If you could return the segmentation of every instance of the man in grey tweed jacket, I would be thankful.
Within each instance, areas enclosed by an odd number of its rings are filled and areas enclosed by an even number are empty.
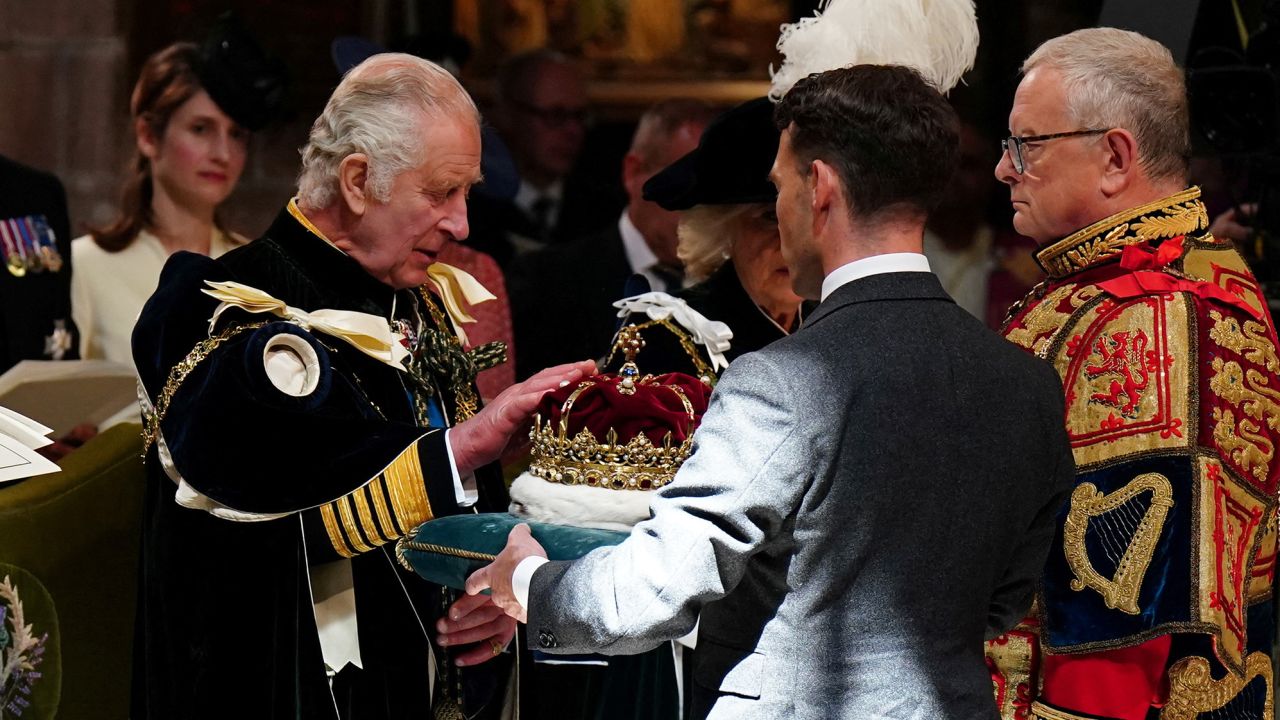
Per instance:
[[[925,214],[945,187],[957,154],[957,120],[946,101],[910,69],[864,65],[813,75],[795,85],[776,110],[783,137],[773,172],[783,246],[797,291],[822,302],[798,333],[737,360],[720,381],[696,438],[695,453],[652,503],[652,516],[616,547],[595,551],[577,562],[547,562],[525,527],[517,528],[497,561],[470,578],[469,593],[492,587],[495,603],[529,625],[531,642],[547,652],[636,653],[683,635],[700,623],[692,692],[695,717],[973,720],[997,718],[982,641],[1010,628],[1027,609],[1052,536],[1052,522],[1073,476],[1073,463],[1062,424],[1062,394],[1054,371],[985,329],[947,296],[920,253]],[[455,632],[470,622],[466,616],[445,628]]]

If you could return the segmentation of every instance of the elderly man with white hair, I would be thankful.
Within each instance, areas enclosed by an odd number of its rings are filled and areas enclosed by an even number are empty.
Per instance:
[[[444,241],[467,237],[466,196],[480,177],[479,115],[471,99],[446,71],[411,55],[378,55],[348,73],[311,129],[297,194],[261,238],[216,260],[183,252],[172,256],[136,327],[133,341],[142,387],[148,477],[135,674],[133,718],[302,718],[385,719],[495,715],[498,677],[458,669],[503,652],[515,626],[482,598],[468,599],[480,619],[452,656],[432,652],[433,625],[451,598],[397,565],[393,542],[432,517],[506,506],[505,492],[494,462],[545,391],[591,370],[590,362],[552,368],[508,390],[482,409],[473,383],[476,371],[501,360],[501,347],[465,352],[453,322],[467,321],[466,306],[488,295],[471,277],[434,261]]]
[[[1189,122],[1183,74],[1165,47],[1136,33],[1098,27],[1047,41],[1025,62],[996,176],[1010,187],[1016,229],[1040,242],[1037,259],[1049,278],[1011,311],[1003,331],[1007,339],[1052,364],[1062,378],[1066,400],[1065,421],[1077,468],[1074,492],[1060,514],[1035,614],[1011,633],[988,643],[988,657],[1003,718],[1120,718],[1273,718],[1271,591],[1276,549],[1277,443],[1280,437],[1280,381],[1276,331],[1257,281],[1230,242],[1212,238],[1198,187],[1188,187]]]

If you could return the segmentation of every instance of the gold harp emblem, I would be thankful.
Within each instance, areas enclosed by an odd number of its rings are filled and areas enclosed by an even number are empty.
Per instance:
[[[1213,680],[1208,661],[1199,657],[1189,657],[1175,663],[1169,670],[1170,692],[1169,701],[1161,713],[1161,720],[1194,720],[1204,713],[1220,710],[1240,694],[1242,690],[1257,678],[1262,678],[1265,685],[1264,711],[1262,717],[1274,718],[1274,702],[1272,680],[1272,666],[1269,658],[1263,652],[1255,652],[1248,657],[1243,676],[1228,672],[1221,680]]]
[[[1140,613],[1137,602],[1142,582],[1153,555],[1168,513],[1173,505],[1171,484],[1165,476],[1157,473],[1147,473],[1138,476],[1124,487],[1105,495],[1091,483],[1084,483],[1076,487],[1071,496],[1070,509],[1064,524],[1064,552],[1075,578],[1071,582],[1072,589],[1079,592],[1088,586],[1100,593],[1107,607],[1131,614]],[[1132,530],[1132,535],[1117,562],[1114,576],[1109,579],[1102,576],[1095,568],[1088,556],[1085,539],[1089,524],[1124,506],[1132,499],[1145,492],[1152,493],[1151,502]],[[1117,521],[1127,515],[1126,511],[1117,515]]]

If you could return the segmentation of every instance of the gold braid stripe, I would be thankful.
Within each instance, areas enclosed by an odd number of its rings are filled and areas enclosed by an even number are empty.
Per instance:
[[[159,437],[161,423],[176,392],[191,372],[221,344],[243,332],[260,328],[268,323],[259,322],[242,325],[231,325],[218,334],[201,341],[178,363],[171,370],[159,396],[154,405],[154,410],[144,418],[143,438],[144,442],[142,453],[144,460],[150,447]]]
[[[383,535],[389,540],[397,538],[401,535],[393,521],[387,501],[379,483],[375,481],[368,484],[365,487],[371,498],[379,522],[384,531]]]
[[[356,514],[367,538],[376,545],[381,545],[396,538],[394,535],[387,535],[381,531],[376,520],[368,498],[365,493],[366,484],[348,495],[353,501]]]
[[[397,524],[403,528],[414,527],[434,517],[427,494],[415,443],[397,457],[383,472],[384,483],[389,495]]]
[[[342,525],[350,542],[357,552],[368,552],[374,549],[363,541],[357,529],[350,502],[349,496],[344,496],[333,503],[337,508]]]
[[[352,550],[346,541],[338,524],[337,518],[332,504],[327,504],[320,507],[321,516],[332,546],[339,555],[346,558],[354,557],[356,553]]]
[[[1207,212],[1200,199],[1200,189],[1194,186],[1177,194],[1112,215],[1037,251],[1034,258],[1051,278],[1059,279],[1102,262],[1119,258],[1125,247],[1157,239],[1167,239],[1200,231],[1209,227]]]

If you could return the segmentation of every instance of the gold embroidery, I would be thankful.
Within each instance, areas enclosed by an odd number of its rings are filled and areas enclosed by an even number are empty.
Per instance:
[[[1195,538],[1192,545],[1196,550],[1193,571],[1196,575],[1196,619],[1207,624],[1215,636],[1217,657],[1234,672],[1240,673],[1244,666],[1247,643],[1247,589],[1266,515],[1272,511],[1273,503],[1229,471],[1216,456],[1202,455],[1197,457],[1197,474],[1195,482],[1195,501],[1198,506]]]
[[[1037,702],[1033,702],[1031,706],[1032,720],[1093,720],[1088,716],[1082,715],[1078,715],[1047,706]]]
[[[986,663],[992,674],[993,690],[998,711],[1002,720],[1018,720],[1026,717],[1025,712],[1030,701],[1035,679],[1037,662],[1036,629],[1024,622],[1007,633],[985,643]]]
[[[349,496],[344,496],[333,503],[337,508],[339,518],[351,544],[357,552],[368,552],[374,549],[363,541],[357,529],[350,503]]]
[[[1234,415],[1229,409],[1214,408],[1212,414],[1215,423],[1213,434],[1215,442],[1228,457],[1260,482],[1265,481],[1269,464],[1274,455],[1274,449],[1266,437],[1259,434],[1260,427],[1243,416],[1237,426]]]
[[[172,367],[161,392],[150,412],[144,412],[143,448],[142,455],[145,461],[150,445],[155,442],[160,433],[160,425],[175,394],[190,373],[218,347],[223,343],[244,332],[266,326],[265,322],[229,326],[218,334],[201,341],[178,363]]]
[[[1063,380],[1067,410],[1065,422],[1078,468],[1086,468],[1134,453],[1190,447],[1195,441],[1195,414],[1189,393],[1195,357],[1189,318],[1194,302],[1183,294],[1137,298],[1119,305],[1109,299],[1097,305],[1099,312],[1086,312],[1079,323],[1062,330],[1067,341],[1059,344],[1052,361]]]
[[[385,486],[388,491],[395,517],[400,527],[407,529],[414,528],[433,517],[415,444],[411,446],[391,463],[384,471]]]
[[[1195,720],[1203,713],[1219,710],[1240,694],[1243,689],[1257,678],[1262,678],[1265,686],[1264,718],[1274,718],[1274,704],[1271,661],[1263,652],[1255,652],[1248,657],[1243,675],[1227,674],[1222,680],[1212,680],[1209,663],[1205,658],[1189,657],[1176,662],[1169,670],[1170,692],[1168,702],[1161,713],[1161,720]]]
[[[1210,234],[1206,233],[1190,239],[1189,248],[1181,262],[1183,272],[1189,278],[1210,282],[1240,298],[1253,309],[1255,316],[1264,317],[1266,304],[1256,279],[1246,263],[1230,241],[1219,241]]]
[[[332,503],[320,507],[321,516],[328,536],[333,547],[340,556],[348,558],[354,557],[356,553],[352,550],[346,541],[339,526]]]
[[[1100,593],[1107,607],[1131,614],[1141,612],[1137,602],[1143,580],[1162,530],[1167,513],[1173,505],[1171,485],[1166,477],[1157,473],[1144,473],[1120,489],[1104,496],[1092,483],[1081,483],[1073,492],[1064,526],[1064,551],[1075,578],[1071,582],[1072,589],[1078,592],[1089,586]],[[1085,544],[1085,536],[1090,520],[1116,509],[1143,492],[1152,492],[1151,501],[1118,562],[1112,580],[1102,577],[1090,562]]]
[[[1243,356],[1247,361],[1263,366],[1272,373],[1280,372],[1280,359],[1277,358],[1276,349],[1267,336],[1267,327],[1260,323],[1246,320],[1242,328],[1237,319],[1233,317],[1225,317],[1217,310],[1211,310],[1209,314],[1214,323],[1209,333],[1210,338],[1223,347]]]
[[[1076,284],[1068,283],[1055,289],[1047,295],[1028,312],[1019,323],[1022,327],[1009,330],[1006,334],[1006,339],[1044,358],[1056,335],[1065,325],[1070,317],[1070,312],[1056,310],[1063,301],[1068,301],[1073,311],[1100,293],[1100,289],[1092,285],[1087,285],[1078,289]]]
[[[1256,556],[1250,569],[1246,585],[1246,599],[1250,604],[1271,597],[1277,546],[1277,518],[1275,512],[1268,512],[1264,519],[1263,536]]]
[[[1207,211],[1199,199],[1200,191],[1198,187],[1192,187],[1175,195],[1110,216],[1038,251],[1035,259],[1051,278],[1062,278],[1101,262],[1117,259],[1125,247],[1153,240],[1171,238],[1205,229],[1208,225]]]
[[[349,494],[353,502],[356,514],[365,535],[371,543],[377,546],[384,544],[389,541],[395,539],[394,535],[383,535],[378,526],[363,487],[362,487]]]
[[[380,479],[365,485],[369,494],[379,522],[384,531],[383,535],[389,539],[397,538],[402,534],[395,525],[382,488],[385,481]]]

